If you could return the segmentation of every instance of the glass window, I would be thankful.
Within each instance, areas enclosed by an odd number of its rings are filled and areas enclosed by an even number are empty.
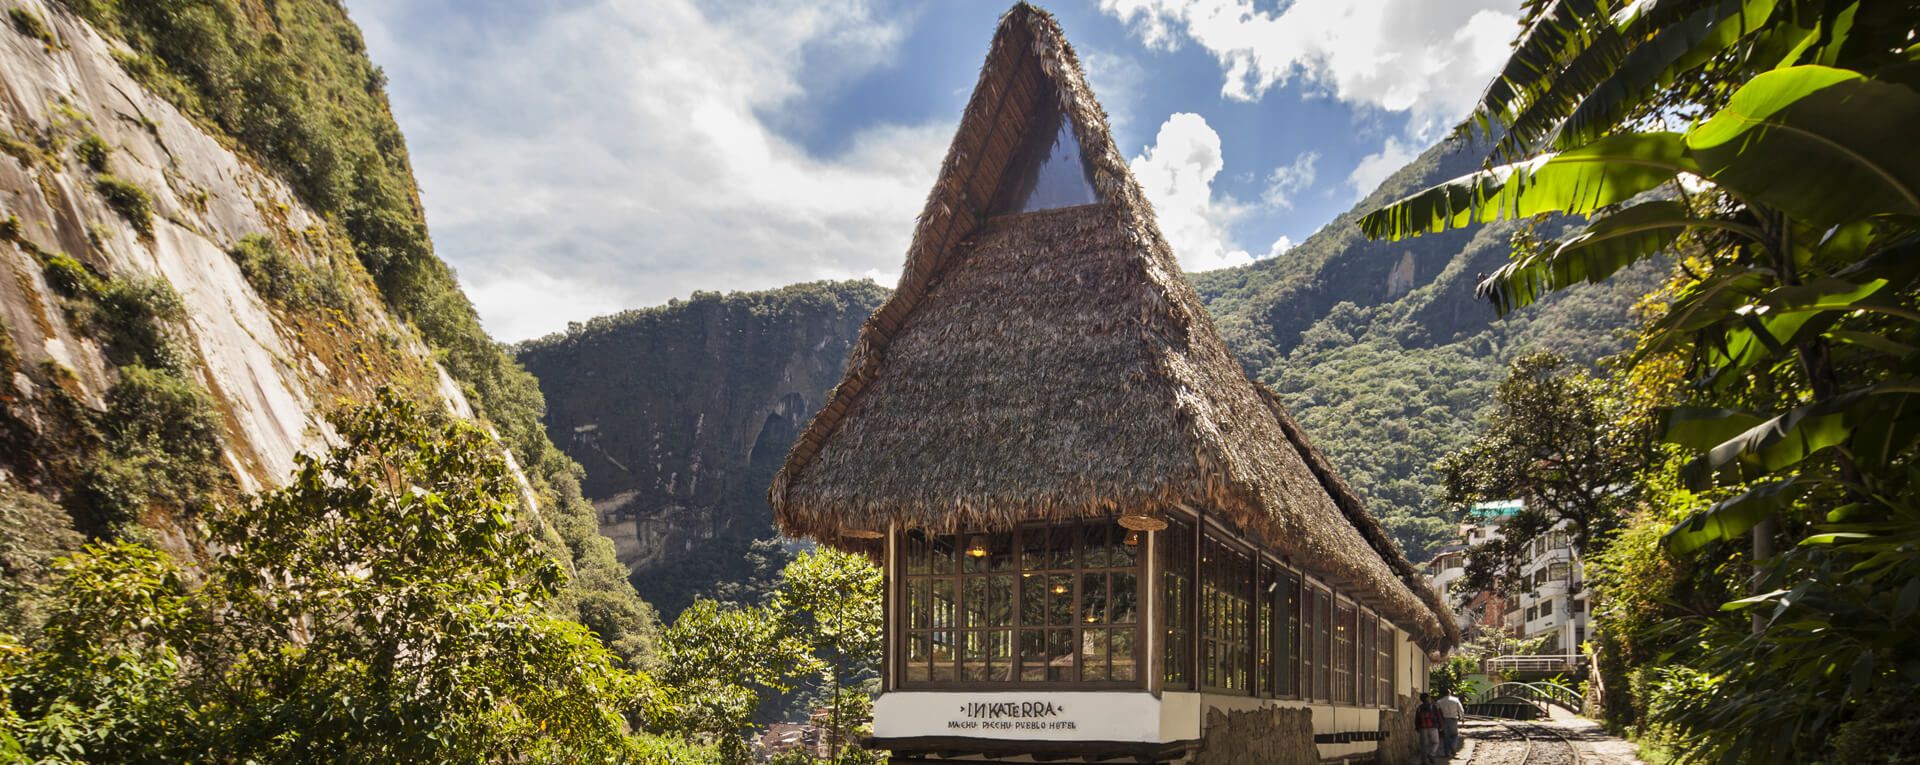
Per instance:
[[[1281,580],[1279,595],[1282,599],[1280,610],[1281,622],[1276,632],[1278,658],[1277,667],[1279,673],[1278,692],[1281,696],[1297,697],[1301,695],[1299,686],[1301,617],[1302,613],[1301,583],[1297,575],[1287,571]]]
[[[1334,613],[1331,606],[1331,595],[1325,591],[1316,591],[1315,596],[1316,628],[1314,638],[1315,669],[1314,686],[1314,698],[1322,700],[1331,700],[1330,670],[1332,662],[1332,640]]]
[[[1203,537],[1201,596],[1202,687],[1235,692],[1247,692],[1250,688],[1252,658],[1252,591],[1254,572],[1251,556],[1209,535]]]
[[[1375,703],[1381,706],[1397,706],[1394,691],[1395,653],[1397,642],[1394,630],[1390,623],[1383,619],[1378,622],[1378,638],[1376,647],[1377,681],[1378,691]]]
[[[1354,610],[1349,606],[1343,603],[1336,606],[1336,616],[1333,631],[1332,698],[1335,703],[1353,703],[1351,677]]]
[[[1039,98],[1034,112],[1028,119],[1027,133],[1002,176],[1002,185],[992,206],[992,214],[1019,213],[1089,204],[1100,201],[1091,181],[1091,173],[1071,124],[1059,109],[1056,100],[1049,95]]]
[[[1180,519],[1169,519],[1169,527],[1158,533],[1161,539],[1158,549],[1160,569],[1163,573],[1163,586],[1165,621],[1164,685],[1167,689],[1188,690],[1193,689],[1192,664],[1193,649],[1191,620],[1194,610],[1194,579],[1195,541],[1192,525]]]
[[[1314,637],[1318,620],[1316,608],[1317,602],[1311,589],[1303,585],[1299,607],[1300,621],[1298,647],[1298,696],[1309,699],[1315,698],[1314,679],[1316,665],[1314,647]]]
[[[1258,695],[1270,697],[1276,693],[1275,651],[1276,641],[1272,636],[1276,631],[1278,591],[1277,569],[1267,561],[1262,560],[1259,565],[1256,596],[1256,617],[1254,621],[1256,646],[1255,680]]]
[[[1008,684],[1034,682],[1136,682],[1135,652],[1139,594],[1134,538],[1109,521],[1024,526],[1014,533],[977,533],[935,536],[910,531],[904,538],[903,587],[907,600],[900,636],[904,683]]]

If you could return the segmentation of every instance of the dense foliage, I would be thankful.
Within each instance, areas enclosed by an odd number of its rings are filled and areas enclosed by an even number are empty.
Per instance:
[[[420,333],[523,468],[539,502],[538,516],[552,528],[554,552],[573,568],[572,584],[557,607],[574,612],[623,656],[642,658],[655,628],[653,612],[635,595],[578,487],[579,467],[553,447],[539,424],[544,405],[535,381],[486,335],[451,270],[433,254],[402,137],[387,108],[383,74],[366,57],[361,35],[338,3],[321,0],[287,0],[265,4],[226,0],[69,0],[66,5],[100,31],[126,44],[120,63],[146,86],[170,99],[211,133],[226,137],[292,186],[302,200],[344,234],[387,305]],[[99,189],[120,213],[140,226],[150,224],[145,191],[102,174]],[[257,242],[241,242],[234,253],[252,276],[280,277],[281,265]],[[326,279],[303,285],[280,279],[269,298],[325,302]]]
[[[55,556],[76,541],[57,508],[8,494],[0,508],[0,562],[10,574],[0,594],[0,758],[45,762],[581,762],[742,763],[755,710],[789,687],[802,686],[827,715],[837,763],[872,761],[853,745],[869,714],[867,700],[879,659],[880,572],[860,556],[819,549],[796,557],[764,603],[728,607],[705,599],[683,614],[662,640],[657,681],[630,668],[577,623],[549,613],[567,575],[543,550],[518,507],[519,489],[494,438],[477,427],[382,390],[378,401],[332,418],[342,444],[320,458],[303,455],[290,485],[204,514],[210,556],[191,569],[151,546],[131,541],[93,543],[74,555]]]
[[[757,710],[781,703],[788,693],[799,690],[802,713],[817,708],[827,710],[822,727],[831,761],[839,765],[877,762],[876,754],[859,750],[857,739],[870,717],[882,653],[882,579],[879,569],[861,556],[820,548],[798,556],[782,570],[778,584],[762,603],[728,604],[702,598],[687,608],[663,635],[660,680],[672,692],[671,712],[661,719],[666,727],[713,743],[724,764],[743,765],[750,755],[742,736],[751,730]]]
[[[36,610],[9,615],[33,639],[9,640],[0,668],[0,694],[8,703],[0,749],[43,762],[306,762],[485,761],[510,751],[528,762],[625,759],[635,751],[624,713],[645,698],[644,683],[578,624],[548,615],[544,605],[559,592],[566,575],[539,548],[516,506],[519,491],[493,438],[469,423],[431,415],[385,391],[378,403],[333,418],[344,444],[322,458],[304,457],[290,486],[205,514],[213,553],[196,575],[157,549],[133,542],[97,543],[57,562]]]
[[[1566,523],[1575,552],[1582,555],[1617,528],[1624,509],[1637,497],[1636,473],[1644,461],[1644,439],[1632,438],[1615,427],[1623,413],[1606,384],[1557,354],[1539,352],[1516,360],[1495,393],[1495,408],[1486,430],[1468,445],[1441,458],[1435,466],[1443,485],[1442,500],[1457,508],[1482,502],[1521,499],[1523,508],[1503,522],[1501,536],[1472,550],[1463,590],[1508,592],[1520,566],[1530,559],[1524,550],[1540,536]]]
[[[1920,5],[1908,2],[1680,2],[1540,4],[1508,67],[1486,92],[1475,121],[1500,128],[1496,158],[1526,158],[1435,186],[1369,215],[1362,224],[1374,236],[1406,236],[1506,216],[1565,213],[1593,216],[1584,229],[1548,247],[1521,250],[1481,286],[1503,312],[1580,281],[1600,281],[1661,251],[1680,251],[1679,269],[1608,389],[1627,415],[1612,422],[1623,437],[1656,436],[1666,444],[1642,457],[1635,480],[1646,493],[1618,535],[1593,540],[1603,676],[1608,715],[1662,741],[1688,762],[1906,762],[1920,756],[1920,652],[1910,637],[1920,624],[1920,480],[1914,460],[1920,428],[1912,372],[1920,362],[1920,166],[1907,145],[1920,108],[1912,78]]]

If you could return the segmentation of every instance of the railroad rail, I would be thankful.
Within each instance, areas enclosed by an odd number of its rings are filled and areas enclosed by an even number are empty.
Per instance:
[[[1476,748],[1470,765],[1580,765],[1581,759],[1578,749],[1564,734],[1550,726],[1492,718],[1475,718],[1495,723],[1506,732],[1501,738],[1482,738]]]

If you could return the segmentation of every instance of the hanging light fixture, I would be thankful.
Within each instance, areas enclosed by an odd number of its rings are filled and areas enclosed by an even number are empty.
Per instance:
[[[1069,591],[1069,587],[1063,583],[1056,583],[1051,588],[1051,592],[1056,595],[1061,595],[1065,594]]]
[[[966,555],[976,558],[985,558],[989,553],[986,546],[986,540],[984,535],[974,535],[965,551]]]
[[[1123,540],[1123,544],[1129,547],[1137,547],[1140,542],[1140,531],[1130,531]]]

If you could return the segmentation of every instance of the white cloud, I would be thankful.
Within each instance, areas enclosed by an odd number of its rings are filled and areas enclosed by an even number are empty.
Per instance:
[[[1132,123],[1137,93],[1147,73],[1134,59],[1093,49],[1083,49],[1079,54],[1089,85],[1108,115],[1110,124],[1118,134]]]
[[[801,76],[845,80],[892,60],[904,31],[873,12],[863,0],[762,0],[717,6],[686,0],[662,0],[641,6],[609,0],[588,0],[556,6],[462,0],[351,0],[374,59],[388,71],[395,111],[407,134],[439,254],[456,265],[490,332],[511,342],[612,310],[659,303],[698,289],[756,289],[809,279],[897,274],[911,231],[952,133],[952,124],[879,125],[852,136],[835,156],[818,156],[771,129],[767,121],[808,93]]]
[[[1292,163],[1277,167],[1268,175],[1266,188],[1262,195],[1262,201],[1269,207],[1276,209],[1292,209],[1293,197],[1300,192],[1311,187],[1317,179],[1316,165],[1321,155],[1316,151],[1309,151],[1298,155]]]
[[[1227,195],[1213,193],[1212,182],[1224,165],[1220,137],[1199,114],[1174,113],[1161,126],[1153,144],[1130,162],[1130,168],[1153,206],[1160,229],[1187,271],[1203,271],[1250,263],[1254,257],[1234,243],[1227,229],[1250,208]]]
[[[1505,57],[1518,20],[1510,0],[1296,0],[1277,12],[1256,9],[1253,0],[1099,0],[1104,11],[1130,24],[1137,35],[1150,46],[1172,49],[1189,39],[1214,55],[1224,71],[1223,95],[1236,100],[1256,100],[1271,88],[1297,78],[1343,101],[1409,114],[1408,134],[1430,142],[1450,123],[1463,117]]]
[[[1379,151],[1364,157],[1349,175],[1347,182],[1356,199],[1363,197],[1373,191],[1388,177],[1418,156],[1418,147],[1406,143],[1395,137],[1389,137]]]
[[[1266,257],[1274,257],[1285,253],[1293,248],[1295,244],[1288,236],[1282,235],[1275,240],[1270,246]]]

